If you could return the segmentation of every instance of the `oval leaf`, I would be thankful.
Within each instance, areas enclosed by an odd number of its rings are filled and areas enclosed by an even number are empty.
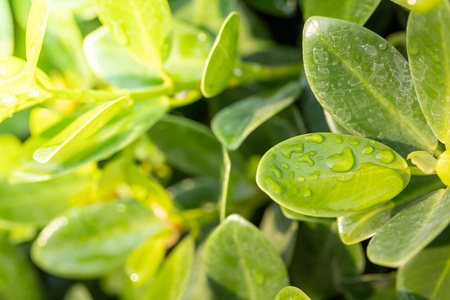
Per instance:
[[[450,186],[450,149],[448,150],[447,150],[438,157],[436,165],[436,172],[439,177],[442,181],[442,182],[448,186]]]
[[[93,0],[97,7],[100,20],[108,27],[111,33],[119,44],[129,49],[133,55],[146,64],[160,69],[163,60],[162,56],[164,43],[171,30],[171,25],[172,21],[171,12],[167,0],[154,0],[150,1],[142,0],[126,0],[118,2],[113,0]]]
[[[403,190],[409,181],[410,175],[406,162],[402,157],[383,144],[363,138],[331,133],[323,133],[298,136],[283,142],[270,149],[263,157],[260,162],[257,173],[257,182],[260,188],[281,205],[296,212],[311,216],[328,217],[344,216],[360,212],[385,202],[391,199]]]
[[[305,20],[313,16],[321,16],[344,20],[362,25],[366,22],[375,10],[381,1],[382,0],[360,0],[356,1],[350,0],[323,0],[319,1],[313,0],[303,0],[303,16]]]
[[[299,82],[295,81],[288,84],[280,88],[273,89],[250,97],[229,106],[222,110],[214,116],[211,126],[212,130],[218,139],[230,150],[236,150],[250,133],[263,123],[294,102],[299,94],[300,91]]]
[[[276,295],[276,293],[288,284],[288,277],[286,269],[281,259],[273,246],[261,232],[253,225],[239,215],[231,215],[220,225],[215,229],[206,242],[203,262],[210,282],[218,299],[230,299],[235,298],[253,300],[272,300]]]
[[[447,1],[439,0],[390,0],[392,1],[414,12],[414,11],[421,12],[426,12],[432,9],[441,3]]]
[[[275,299],[276,300],[310,300],[310,299],[304,292],[299,289],[295,287],[290,287],[285,288],[279,292]]]
[[[440,141],[446,144],[450,142],[450,53],[448,50],[450,47],[450,5],[448,1],[439,1],[443,3],[427,13],[420,13],[412,12],[408,21],[407,34],[408,55],[411,67],[411,72],[417,92],[418,98],[425,116],[431,128]]]
[[[403,264],[413,257],[445,229],[450,222],[450,188],[446,191],[441,189],[426,196],[419,202],[403,210],[383,226],[377,234],[373,237],[368,246],[367,251],[368,258],[374,263],[391,267],[397,267]]]
[[[410,159],[412,163],[418,167],[423,173],[427,174],[431,174],[435,173],[436,165],[436,158],[430,153],[426,151],[417,151],[410,153],[407,157],[407,159]]]
[[[233,12],[225,20],[207,59],[201,83],[201,90],[204,96],[208,98],[212,97],[222,92],[228,85],[233,75],[234,68],[238,57],[237,48],[240,19],[237,13]]]
[[[14,35],[13,24],[12,13],[10,7],[9,0],[0,0],[0,56],[10,56],[13,54],[14,46]]]
[[[63,277],[78,278],[93,278],[103,275],[123,265],[128,255],[132,250],[150,237],[167,232],[166,228],[151,212],[141,205],[135,202],[126,202],[115,201],[72,208],[54,220],[44,228],[33,245],[31,253],[33,261],[41,268],[52,274]]]
[[[340,20],[318,17],[312,17],[305,23],[303,50],[307,78],[318,100],[326,111],[330,113],[344,128],[363,137],[379,139],[404,154],[421,149],[432,151],[437,147],[437,140],[429,128],[419,105],[413,86],[408,63],[398,51],[381,37],[367,29],[355,24]]]

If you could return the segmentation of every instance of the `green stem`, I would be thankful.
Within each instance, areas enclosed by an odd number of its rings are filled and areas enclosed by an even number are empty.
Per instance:
[[[223,144],[222,148],[223,152],[223,158],[224,166],[222,182],[222,189],[220,199],[220,221],[222,222],[224,221],[226,217],[227,203],[229,188],[230,179],[231,167],[231,163],[229,155],[227,148]]]
[[[252,81],[271,81],[284,79],[289,78],[298,78],[303,70],[303,65],[299,62],[300,63],[287,64],[271,66],[262,65],[254,63],[244,63],[239,67],[235,69],[235,76],[230,84],[233,86],[240,85]]]
[[[124,90],[111,91],[91,90],[67,89],[63,90],[55,89],[49,89],[47,90],[51,95],[49,100],[70,100],[78,102],[102,102],[114,100],[124,96],[128,96],[130,91]]]

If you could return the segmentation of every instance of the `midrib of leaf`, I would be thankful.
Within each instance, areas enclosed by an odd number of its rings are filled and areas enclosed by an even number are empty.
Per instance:
[[[435,299],[437,293],[439,288],[440,288],[442,284],[444,279],[446,276],[450,271],[450,256],[447,260],[446,266],[445,267],[440,277],[431,294],[431,298],[434,299]]]
[[[156,50],[154,49],[148,49],[149,47],[149,36],[148,38],[146,27],[142,19],[142,17],[140,13],[139,14],[140,10],[138,10],[135,0],[128,0],[132,9],[131,8],[132,13],[135,17],[140,31],[142,32],[141,36],[143,40],[144,46],[147,54],[154,52],[150,50]]]
[[[386,101],[384,95],[378,93],[366,79],[360,73],[356,72],[346,60],[342,56],[335,52],[325,39],[316,31],[318,37],[322,42],[329,50],[331,52],[341,61],[342,61],[349,70],[358,77],[358,78],[367,88],[372,94],[389,112],[396,111],[396,110],[389,101]],[[417,135],[421,139],[425,146],[430,150],[434,150],[428,143],[425,137],[422,136],[421,131],[415,128],[409,119],[405,118],[402,114],[397,114],[401,120],[403,124],[407,125],[406,128],[412,135],[413,137]]]
[[[450,114],[450,85],[449,76],[450,74],[448,57],[450,48],[447,43],[448,41],[445,35],[445,29],[444,24],[445,20],[442,14],[442,10],[438,10],[439,16],[439,24],[441,28],[440,33],[444,55],[444,66],[446,78],[445,82],[446,98],[444,101],[446,102],[446,112],[445,125],[444,130],[446,130],[446,136],[444,142],[446,145],[450,140],[449,124]],[[450,4],[448,1],[444,1],[446,9],[450,12]]]
[[[251,300],[258,300],[256,297],[255,290],[253,289],[252,280],[247,268],[247,265],[242,255],[242,251],[240,247],[239,242],[236,237],[238,228],[239,227],[235,226],[232,237],[236,245],[237,250],[239,259],[239,263],[242,267],[243,269],[243,273],[246,284],[248,288],[249,298]]]

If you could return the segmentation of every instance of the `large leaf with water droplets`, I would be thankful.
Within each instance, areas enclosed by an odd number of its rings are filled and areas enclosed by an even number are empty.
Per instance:
[[[12,246],[5,237],[0,236],[0,259],[2,262],[0,266],[0,298],[3,300],[15,300],[19,299],[38,300],[43,299],[42,294],[42,289],[37,271],[25,255],[21,253],[20,249]]]
[[[280,291],[276,297],[275,300],[310,300],[310,298],[303,292],[299,289],[295,287],[290,287],[292,286],[288,287],[287,287]]]
[[[233,104],[222,110],[213,118],[211,127],[214,133],[219,140],[231,150],[236,150],[250,133],[260,125],[295,101],[300,91],[299,82],[295,81],[288,84],[282,87],[260,93]]]
[[[441,5],[426,13],[412,12],[408,21],[407,34],[408,53],[411,69],[412,78],[413,78],[419,101],[425,116],[431,128],[440,141],[446,144],[450,142],[450,34],[450,5],[448,1],[444,1]]]
[[[450,299],[450,228],[447,228],[440,236],[427,247],[399,269],[397,279],[397,290],[402,299],[408,300],[421,299]]]
[[[322,16],[344,20],[362,25],[367,21],[382,0],[360,0],[356,1],[350,0],[323,0],[319,1],[313,0],[304,0],[303,9],[303,15],[305,20],[313,16]]]
[[[129,202],[114,201],[105,203],[98,203],[87,206],[74,207],[55,219],[44,228],[33,245],[31,254],[34,262],[41,268],[52,274],[64,277],[77,278],[93,278],[103,275],[123,265],[129,253],[136,247],[151,237],[161,234],[165,234],[168,230],[153,214],[152,212],[136,202]]]
[[[407,187],[391,201],[367,211],[344,217],[339,217],[338,220],[339,233],[342,241],[347,244],[352,244],[360,242],[372,236],[387,222],[404,208],[427,194],[444,187],[444,186],[437,176],[413,176]]]
[[[220,225],[215,229],[206,242],[204,253],[204,264],[209,281],[215,292],[217,299],[238,299],[261,300],[272,300],[280,290],[288,285],[288,277],[286,269],[283,262],[273,246],[261,232],[253,225],[239,215],[231,215]]]
[[[373,262],[382,265],[392,267],[398,267],[406,262],[418,253],[447,227],[450,222],[450,189],[444,190],[442,189],[425,196],[419,201],[403,210],[383,226],[370,242],[367,251],[368,258]]]
[[[164,97],[150,99],[136,103],[132,112],[127,111],[120,114],[115,117],[98,131],[88,138],[75,145],[69,147],[63,151],[58,152],[48,163],[39,163],[33,159],[33,153],[43,145],[56,136],[73,121],[73,118],[64,119],[59,123],[50,128],[39,136],[29,139],[25,145],[25,149],[17,163],[11,170],[11,177],[16,180],[21,181],[40,181],[67,173],[89,162],[100,160],[111,155],[127,146],[143,134],[165,114],[168,108],[168,99]]]
[[[238,56],[237,46],[240,20],[237,13],[233,12],[225,20],[207,59],[201,83],[201,90],[204,96],[208,98],[212,97],[222,92],[228,85],[233,75],[234,68],[236,64]]]
[[[373,138],[381,140],[403,154],[420,149],[432,151],[437,147],[437,141],[427,123],[419,105],[413,85],[408,63],[398,51],[378,35],[363,27],[345,21],[321,17],[312,17],[305,23],[303,48],[305,71],[308,80],[316,97],[326,111],[330,113],[343,127],[351,132],[364,137]]]
[[[8,0],[0,0],[0,56],[9,56],[13,54],[14,42],[13,20],[9,2]]]
[[[439,5],[441,3],[447,1],[441,0],[390,0],[392,1],[414,12],[414,11],[421,12],[426,12],[431,10],[435,7]]]
[[[152,65],[158,69],[160,69],[163,58],[164,46],[166,40],[171,30],[171,25],[172,19],[170,9],[167,0],[154,0],[150,1],[142,0],[126,0],[122,1],[106,0],[93,0],[97,7],[100,19],[110,30],[116,41],[129,50],[141,61],[148,65]]]
[[[394,197],[404,189],[409,181],[410,175],[406,162],[401,156],[383,144],[363,138],[330,133],[308,134],[292,138],[277,145],[268,151],[261,160],[257,172],[257,182],[260,188],[265,192],[275,201],[289,209],[309,216],[331,217],[344,216],[360,212],[388,201]]]
[[[195,247],[193,238],[189,236],[179,243],[169,255],[162,268],[150,286],[145,296],[145,299],[176,300],[180,299],[188,281],[192,266],[194,257],[194,249]]]

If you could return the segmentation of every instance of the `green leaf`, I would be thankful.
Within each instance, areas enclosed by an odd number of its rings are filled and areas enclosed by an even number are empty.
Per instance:
[[[402,299],[448,299],[450,296],[450,232],[450,228],[447,228],[441,235],[428,246],[399,269],[397,277],[397,290]]]
[[[413,86],[408,63],[398,51],[381,37],[367,29],[355,24],[340,20],[318,17],[312,17],[305,23],[303,49],[305,68],[305,72],[316,97],[326,111],[332,115],[344,128],[363,137],[379,139],[403,154],[420,149],[432,151],[437,148],[437,141],[427,124],[419,105]]]
[[[66,10],[58,10],[50,13],[39,64],[48,74],[55,73],[56,70],[60,72],[64,79],[65,86],[68,88],[78,88],[85,89],[90,88],[93,84],[93,75],[90,70],[82,50],[83,41],[83,37],[75,19],[71,12]],[[49,62],[48,67],[43,67],[41,63],[43,59]]]
[[[445,187],[436,176],[413,176],[407,187],[398,195],[390,201],[380,206],[378,206],[367,211],[344,217],[338,217],[338,226],[341,239],[345,244],[355,244],[373,236],[379,229],[395,215],[410,204],[424,196],[436,190]]]
[[[74,11],[78,11],[89,7],[94,4],[92,0],[75,0],[77,1],[71,0],[50,0],[51,4],[52,4],[52,8],[60,10],[63,9],[69,9]]]
[[[26,72],[30,82],[33,82],[36,70],[37,63],[38,61],[42,46],[46,27],[50,11],[50,4],[49,0],[35,0],[32,5],[28,17],[26,33],[26,49],[27,63],[28,63]]]
[[[14,34],[12,14],[10,7],[9,0],[0,0],[0,56],[10,56],[13,54],[14,46]]]
[[[324,111],[326,121],[331,132],[333,133],[337,133],[351,135],[353,134],[351,133],[347,130],[340,124],[328,113]]]
[[[20,299],[35,300],[39,300],[43,299],[42,290],[37,271],[29,261],[27,257],[21,253],[18,249],[9,244],[9,243],[4,237],[0,236],[0,259],[2,262],[0,265],[0,298],[3,300],[15,300]]]
[[[280,291],[276,297],[275,300],[311,300],[304,292],[299,289],[295,287],[289,286]]]
[[[125,47],[136,57],[142,62],[157,69],[161,68],[163,57],[164,45],[167,38],[171,31],[172,18],[170,9],[167,0],[155,0],[151,1],[141,0],[127,0],[118,2],[113,0],[93,0],[97,7],[100,20],[107,26],[118,43]]]
[[[76,283],[70,287],[64,296],[64,300],[94,300],[88,288],[84,285],[80,283]]]
[[[130,99],[127,97],[121,97],[119,99],[101,104],[89,110],[79,117],[66,128],[49,141],[46,143],[33,153],[33,158],[40,163],[47,163],[58,153],[67,149],[86,140],[94,134],[116,115],[122,112],[126,106],[130,105]]]
[[[215,229],[208,239],[206,243],[203,262],[211,285],[216,295],[217,299],[236,299],[263,300],[268,299],[272,300],[276,295],[276,293],[288,284],[288,277],[286,269],[281,259],[273,246],[261,232],[253,225],[239,215],[231,215],[220,225]]]
[[[300,287],[311,299],[329,299],[338,294],[340,287],[340,283],[347,278],[351,278],[363,273],[365,265],[365,258],[363,250],[360,244],[352,245],[344,245],[339,238],[335,222],[326,224],[322,223],[312,223],[300,222],[299,229],[298,241],[292,262],[289,271],[292,285]]]
[[[174,250],[170,253],[161,270],[151,285],[145,296],[145,299],[176,300],[180,299],[188,281],[194,257],[194,249],[195,247],[193,237],[188,236],[176,246]]]
[[[331,133],[323,133],[298,136],[283,142],[270,149],[262,158],[258,167],[257,176],[258,186],[279,204],[293,211],[307,215],[322,217],[335,217],[348,215],[360,212],[388,201],[402,191],[410,181],[410,175],[405,159],[383,144],[363,138]]]
[[[436,164],[436,172],[439,177],[445,185],[450,186],[450,150],[447,150],[441,154],[438,158]]]
[[[384,266],[395,267],[402,265],[418,253],[447,227],[450,222],[450,188],[446,191],[442,189],[425,196],[418,202],[403,210],[394,217],[382,227],[369,243],[367,251],[368,258],[373,262]]]
[[[295,12],[297,8],[297,1],[283,0],[246,0],[245,2],[251,6],[265,13],[277,16],[292,16]]]
[[[163,84],[163,80],[156,70],[144,66],[115,41],[105,26],[101,26],[86,37],[84,41],[84,51],[90,67],[95,75],[109,84],[118,87],[132,89],[142,88],[159,85]]]
[[[84,175],[70,174],[66,176],[42,182],[38,182],[15,184],[11,184],[4,182],[0,182],[0,219],[13,222],[32,224],[43,227],[57,215],[69,208],[69,204],[68,199],[84,189],[88,188],[91,183],[91,179]]]
[[[201,91],[205,97],[210,98],[222,92],[228,85],[233,76],[233,72],[238,58],[237,46],[238,42],[239,24],[239,15],[233,11],[225,20],[207,59],[201,83]]]
[[[222,160],[222,154],[221,145],[206,126],[188,119],[171,115],[165,115],[148,133],[150,138],[164,154],[169,164],[180,170],[189,174],[198,175],[207,175],[215,177],[219,177]]]
[[[286,264],[289,265],[292,259],[293,253],[297,239],[298,222],[291,221],[284,216],[279,206],[274,203],[272,203],[266,210],[261,221],[260,227],[262,232],[269,240],[273,245]]]
[[[0,135],[0,178],[1,178],[8,174],[9,170],[20,154],[22,147],[21,141],[13,135]]]
[[[236,150],[250,133],[263,123],[294,102],[299,94],[300,90],[299,81],[294,81],[282,87],[269,90],[247,98],[229,106],[218,113],[214,117],[211,124],[212,130],[218,139],[230,150]]]
[[[350,0],[323,0],[319,1],[311,0],[304,0],[303,15],[305,20],[313,16],[321,16],[344,20],[362,25],[366,22],[375,10],[381,1],[382,0],[360,0],[356,1]]]
[[[334,219],[328,218],[323,218],[308,216],[291,210],[283,206],[280,206],[282,212],[285,217],[292,220],[299,221],[307,222],[320,223],[328,223],[333,222]]]
[[[150,240],[139,246],[130,253],[125,266],[125,272],[132,282],[134,287],[139,287],[151,281],[163,260],[166,253],[165,245],[167,241],[166,239],[158,237],[152,237]]]
[[[67,173],[87,163],[105,158],[124,148],[141,136],[168,111],[168,99],[165,97],[159,97],[136,103],[132,112],[125,112],[115,117],[98,131],[87,139],[56,154],[48,163],[42,164],[34,160],[32,156],[35,151],[44,144],[53,138],[71,122],[71,118],[64,120],[60,123],[49,129],[41,135],[28,141],[23,154],[16,165],[11,171],[11,178],[18,181],[40,181]]]
[[[417,151],[410,153],[407,157],[407,159],[410,159],[412,163],[418,167],[422,172],[426,174],[430,174],[435,173],[436,163],[436,159],[433,155],[426,151]]]
[[[98,203],[87,206],[75,207],[55,219],[44,228],[37,239],[33,244],[31,253],[33,261],[42,269],[57,276],[69,278],[94,278],[107,274],[111,271],[125,264],[128,255],[132,250],[150,237],[166,233],[168,229],[154,216],[152,212],[136,202],[129,202],[114,201],[105,203]]]
[[[450,5],[448,1],[438,1],[443,3],[427,13],[412,12],[408,21],[407,36],[408,55],[411,67],[411,72],[414,83],[421,106],[429,125],[440,141],[446,144],[450,142],[450,54],[448,50],[450,47]]]
[[[390,0],[414,12],[416,11],[419,12],[427,12],[431,10],[443,2],[443,0]]]
[[[388,300],[397,300],[399,299],[396,293],[395,284],[395,272],[390,273],[372,274],[367,274],[362,276],[356,277],[352,277],[344,279],[341,285],[346,299],[351,300],[377,300],[381,299]]]

